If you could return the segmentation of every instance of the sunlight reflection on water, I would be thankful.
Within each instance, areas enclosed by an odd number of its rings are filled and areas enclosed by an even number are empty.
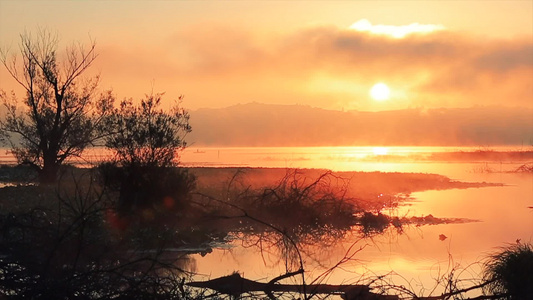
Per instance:
[[[469,279],[479,277],[480,266],[477,262],[488,254],[507,244],[514,243],[519,239],[525,242],[533,240],[533,212],[526,207],[533,205],[533,176],[529,174],[491,174],[488,179],[484,173],[481,178],[497,181],[501,180],[510,186],[418,192],[411,195],[417,200],[410,206],[405,206],[385,212],[399,216],[421,216],[431,214],[437,217],[461,217],[478,220],[479,222],[460,224],[427,225],[419,227],[412,225],[404,228],[403,234],[398,234],[394,228],[390,228],[383,234],[359,241],[358,236],[348,235],[342,241],[327,249],[322,247],[306,249],[320,264],[315,263],[312,259],[307,259],[308,278],[319,276],[324,270],[323,266],[331,266],[341,260],[351,244],[357,241],[356,248],[365,247],[352,260],[344,264],[327,278],[327,283],[338,283],[355,282],[361,278],[389,274],[397,274],[392,277],[394,283],[403,285],[412,284],[415,291],[421,288],[430,289],[436,284],[436,279],[458,266],[467,270],[458,275]],[[216,250],[210,255],[202,258],[198,256],[197,266],[200,273],[207,274],[212,278],[227,275],[237,270],[250,279],[263,280],[277,276],[285,272],[283,264],[276,264],[273,257],[270,261],[268,255],[260,255],[256,249],[244,249],[237,243],[233,250]],[[445,240],[438,239],[441,234],[447,236]]]
[[[503,183],[507,186],[420,192],[413,193],[414,201],[407,206],[402,206],[389,213],[399,216],[422,216],[431,214],[437,217],[466,218],[480,221],[475,223],[432,225],[406,228],[402,234],[397,234],[394,229],[387,230],[385,234],[357,242],[362,246],[367,245],[352,261],[329,276],[328,283],[343,283],[367,276],[388,274],[392,271],[398,274],[395,280],[399,284],[413,283],[415,291],[422,286],[427,289],[435,285],[435,279],[458,265],[469,269],[461,274],[471,279],[480,269],[479,264],[474,264],[486,255],[507,243],[513,243],[518,239],[531,242],[533,238],[533,212],[526,207],[533,205],[533,174],[505,173],[514,170],[525,162],[491,161],[431,161],[431,154],[437,152],[473,151],[478,149],[450,147],[388,147],[384,150],[373,147],[334,147],[330,148],[231,148],[190,150],[183,153],[183,162],[187,165],[300,168],[319,168],[337,171],[392,172],[413,172],[441,174],[457,181]],[[198,259],[198,271],[208,272],[211,278],[226,275],[238,270],[251,279],[262,279],[275,277],[285,272],[283,266],[270,262],[253,250],[237,247],[232,250],[214,251],[212,255]],[[332,248],[310,250],[320,254],[322,265],[331,265],[340,260],[355,239],[347,238]],[[324,269],[310,261],[309,277],[318,276]],[[517,151],[510,147],[497,149],[497,151]],[[446,236],[445,240],[438,239],[441,234]],[[490,168],[495,173],[487,173]]]
[[[343,283],[357,281],[361,276],[380,275],[393,271],[404,277],[406,281],[414,279],[427,288],[433,285],[437,276],[458,263],[465,267],[477,261],[490,252],[508,243],[513,243],[519,239],[525,242],[533,240],[533,210],[527,207],[533,206],[533,174],[504,173],[513,170],[525,162],[493,161],[477,161],[431,160],[432,153],[441,153],[479,150],[475,148],[445,147],[347,147],[253,148],[236,147],[232,148],[189,148],[181,153],[181,161],[183,166],[226,167],[307,168],[329,169],[334,171],[397,172],[433,173],[443,175],[457,181],[504,183],[506,186],[417,192],[411,195],[414,199],[411,203],[386,212],[398,216],[422,216],[431,214],[437,217],[464,218],[479,220],[473,223],[436,225],[406,228],[402,234],[397,234],[394,229],[388,230],[382,235],[358,242],[357,246],[366,246],[350,262],[327,278],[328,283]],[[274,263],[275,259],[267,254],[262,256],[256,250],[243,248],[236,241],[233,249],[214,249],[213,253],[203,257],[196,255],[198,272],[212,278],[227,275],[237,270],[250,279],[266,280],[285,273],[283,265]],[[349,235],[333,247],[325,249],[307,249],[322,258],[321,264],[327,266],[335,263],[342,258],[349,246],[358,239],[355,235]],[[100,149],[89,149],[81,163],[93,164],[110,155]],[[309,260],[309,277],[317,276],[323,272],[323,267]],[[1,150],[0,163],[13,162],[13,158]],[[501,147],[492,150],[499,151],[517,151],[516,147]],[[479,272],[479,266],[472,266],[471,272]],[[441,234],[447,236],[445,240],[438,239]],[[406,284],[401,279],[396,279],[398,284]]]

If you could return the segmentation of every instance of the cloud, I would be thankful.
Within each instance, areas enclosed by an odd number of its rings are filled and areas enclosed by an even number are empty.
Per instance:
[[[494,46],[488,51],[477,58],[475,66],[481,69],[488,70],[497,73],[503,73],[518,69],[531,69],[533,66],[533,44],[521,44],[512,43],[501,46]]]
[[[423,34],[432,33],[436,31],[444,30],[446,28],[442,25],[412,23],[408,25],[402,25],[398,26],[390,25],[373,25],[366,19],[362,19],[352,24],[349,28],[354,30],[364,32],[368,32],[373,34],[384,35],[396,38],[403,38],[408,35],[415,34]]]
[[[154,79],[163,85],[172,84],[183,87],[182,92],[193,98],[195,107],[223,106],[254,101],[284,104],[302,103],[314,106],[339,109],[343,107],[375,110],[377,105],[368,99],[368,89],[378,81],[388,83],[394,94],[403,96],[389,101],[384,108],[391,109],[422,106],[437,107],[469,106],[502,103],[532,107],[533,43],[530,39],[485,40],[446,30],[427,30],[439,29],[420,24],[400,28],[408,33],[401,39],[351,29],[326,26],[308,28],[281,34],[277,32],[261,32],[218,24],[203,24],[175,31],[157,44],[144,45],[141,40],[127,47],[106,47],[100,57],[103,75],[109,72],[111,80],[148,83]],[[429,32],[425,34],[413,34],[416,32]]]

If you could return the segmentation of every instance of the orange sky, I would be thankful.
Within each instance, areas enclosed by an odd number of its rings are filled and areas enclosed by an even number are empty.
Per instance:
[[[139,97],[151,90],[164,91],[169,99],[185,94],[185,105],[188,109],[225,107],[239,103],[301,104],[328,109],[373,111],[412,108],[465,107],[495,105],[533,108],[533,1],[227,1],[8,1],[0,0],[0,45],[16,51],[19,34],[25,30],[34,31],[40,26],[58,32],[64,45],[76,40],[88,44],[89,36],[96,40],[99,57],[91,71],[101,73],[103,89],[113,88],[118,97]],[[350,29],[351,25],[364,19],[374,25],[371,29],[395,29],[415,23],[440,30],[429,33],[413,33],[401,38]],[[384,82],[391,90],[390,100],[381,102],[373,101],[367,92],[377,82]],[[0,88],[9,90],[17,87],[2,68],[0,72]]]

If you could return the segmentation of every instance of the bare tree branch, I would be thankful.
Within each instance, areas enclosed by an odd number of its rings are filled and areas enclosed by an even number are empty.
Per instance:
[[[0,122],[0,128],[11,144],[18,144],[13,152],[19,163],[30,163],[38,169],[40,182],[55,182],[60,165],[73,156],[79,156],[85,148],[104,136],[102,122],[110,113],[114,97],[109,93],[97,99],[98,76],[87,80],[82,76],[97,58],[95,50],[96,44],[92,39],[88,50],[78,43],[66,49],[66,59],[59,61],[57,51],[58,37],[45,30],[39,30],[35,37],[27,33],[21,35],[20,52],[23,64],[18,65],[16,55],[9,59],[6,52],[2,52],[0,58],[11,76],[26,90],[26,96],[23,102],[28,109],[19,115],[16,100],[11,103],[3,93],[1,99],[8,111],[7,120]],[[21,143],[15,143],[17,136],[21,139]]]

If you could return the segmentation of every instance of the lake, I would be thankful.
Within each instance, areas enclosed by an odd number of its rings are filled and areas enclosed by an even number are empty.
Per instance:
[[[480,269],[479,261],[500,247],[520,241],[533,242],[533,173],[515,172],[522,165],[533,162],[532,150],[518,147],[498,147],[490,149],[452,147],[274,147],[256,148],[240,147],[226,148],[204,147],[200,148],[190,147],[181,152],[181,164],[188,167],[225,167],[329,169],[333,171],[427,173],[444,175],[456,181],[499,183],[504,185],[478,188],[431,190],[414,192],[397,207],[384,209],[384,213],[393,216],[424,216],[431,215],[442,218],[466,218],[475,222],[433,225],[406,226],[401,233],[390,227],[384,233],[365,238],[354,232],[326,246],[312,245],[303,249],[308,281],[319,278],[324,282],[335,284],[359,282],[385,275],[389,283],[408,286],[413,291],[427,295],[431,293],[438,280],[454,268],[458,270],[455,275],[467,280],[476,277]],[[276,252],[261,252],[237,239],[228,245],[217,245],[208,255],[195,254],[195,269],[200,280],[228,275],[235,271],[252,280],[266,281],[285,273],[285,265],[279,261]],[[74,162],[81,165],[93,164],[109,155],[100,149],[90,149],[82,159]],[[332,272],[320,277],[327,270],[347,256],[353,256]],[[14,163],[13,158],[1,150],[0,163]],[[518,150],[529,150],[524,154],[517,154]],[[443,289],[437,286],[433,294]]]
[[[393,230],[387,230],[384,234],[361,240],[357,235],[348,235],[332,247],[307,250],[314,251],[312,259],[308,259],[309,278],[317,277],[344,257],[350,246],[355,242],[356,248],[365,247],[350,260],[325,278],[328,283],[353,283],[365,278],[388,274],[394,283],[409,286],[416,291],[427,295],[436,284],[436,280],[454,268],[459,270],[456,275],[466,279],[475,277],[481,265],[475,263],[504,245],[518,241],[529,242],[533,241],[533,209],[527,207],[533,206],[533,173],[512,173],[523,164],[523,160],[497,160],[480,157],[466,159],[460,154],[482,151],[476,148],[442,147],[317,147],[313,148],[193,148],[185,150],[182,155],[184,165],[193,166],[238,167],[315,168],[337,171],[392,172],[408,172],[441,174],[457,181],[503,183],[504,186],[463,189],[435,190],[412,193],[410,202],[386,213],[399,216],[424,216],[430,214],[441,217],[474,219],[479,221],[470,223],[415,226],[406,229],[400,234]],[[249,279],[266,280],[285,273],[284,264],[276,264],[276,258],[261,255],[256,249],[243,247],[237,240],[231,249],[221,248],[206,256],[196,255],[196,269],[207,278],[214,278],[238,271]],[[499,152],[516,151],[516,147],[502,147],[495,150]],[[435,153],[448,154],[438,156],[439,160],[431,160]],[[530,154],[526,158],[530,164],[533,159]],[[440,235],[446,236],[444,240],[439,239]]]

